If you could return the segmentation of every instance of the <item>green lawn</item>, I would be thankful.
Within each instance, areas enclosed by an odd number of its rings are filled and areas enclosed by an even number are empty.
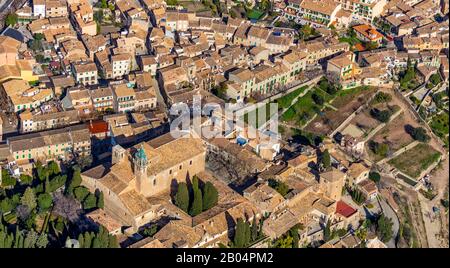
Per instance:
[[[307,86],[303,86],[288,94],[282,97],[277,99],[276,101],[278,104],[280,109],[281,108],[286,108],[290,106],[293,99],[294,99],[298,96],[308,88]]]
[[[248,19],[253,19],[258,20],[264,15],[264,11],[262,11],[255,9],[253,9],[249,11],[248,10],[247,15]]]
[[[289,108],[280,118],[284,121],[295,121],[298,125],[302,126],[313,117],[315,113],[319,113],[324,105],[318,105],[314,102],[312,98],[313,92],[310,91],[302,97],[298,99],[298,101]]]
[[[314,115],[321,112],[325,104],[333,100],[337,96],[341,96],[348,95],[350,90],[342,91],[338,91],[335,95],[331,95],[326,92],[318,87],[316,87],[311,91],[310,91],[300,98],[280,117],[284,121],[293,121],[300,126],[302,126],[308,122]],[[320,105],[314,102],[313,97],[312,99],[313,93],[320,96],[324,99],[324,104]],[[279,103],[279,105],[284,108],[288,107],[290,105],[284,106],[283,102]],[[299,93],[295,96],[297,96],[301,93]]]
[[[440,114],[433,117],[432,121],[430,122],[430,126],[435,134],[439,137],[448,145],[448,137],[447,137],[449,133],[449,117],[448,113],[444,111]]]
[[[393,159],[391,159],[388,163],[395,167],[402,172],[414,178],[418,178],[422,171],[426,170],[429,167],[436,161],[438,160],[441,154],[435,150],[428,144],[420,143],[411,149],[399,155]]]

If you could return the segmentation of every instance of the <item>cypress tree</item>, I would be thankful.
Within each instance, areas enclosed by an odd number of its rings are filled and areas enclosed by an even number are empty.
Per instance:
[[[80,186],[82,181],[80,169],[79,168],[75,168],[73,172],[71,180],[70,180],[67,188],[66,189],[66,194],[72,195],[73,194],[73,190],[77,187]]]
[[[84,238],[82,233],[81,232],[78,236],[79,248],[84,248]]]
[[[194,193],[193,191],[194,196],[193,200],[189,213],[191,216],[195,216],[199,214],[203,211],[202,206],[202,193],[200,189],[196,188],[196,190],[194,187]]]
[[[290,230],[290,233],[293,238],[293,245],[292,243],[293,248],[298,248],[299,241],[298,228],[299,227],[295,226]]]
[[[245,246],[246,246],[250,245],[251,239],[251,231],[250,224],[247,222],[245,222]]]
[[[89,232],[85,232],[84,237],[84,248],[91,248],[92,238],[91,234]]]
[[[99,238],[100,237],[95,236],[92,242],[92,248],[101,248],[101,242]]]
[[[199,189],[199,181],[197,176],[193,176],[192,185],[192,190],[195,191],[197,189]]]
[[[256,215],[255,217],[254,215],[253,220],[251,227],[251,238],[252,242],[256,240],[257,240],[258,236],[258,225],[256,219]]]
[[[332,237],[331,236],[331,222],[332,221],[328,220],[324,230],[324,239],[325,241],[329,241]]]
[[[189,194],[187,186],[187,184],[183,182],[182,182],[178,184],[178,187],[177,192],[175,196],[175,203],[177,207],[178,207],[187,213],[188,213],[189,203]]]
[[[235,248],[240,248],[244,247],[245,241],[245,224],[244,222],[240,217],[237,221],[233,243]]]
[[[98,208],[102,208],[103,210],[104,206],[104,197],[103,192],[99,192],[97,198],[97,206]]]
[[[109,248],[118,248],[120,247],[117,240],[116,236],[112,235],[110,235],[109,238]]]
[[[326,149],[322,154],[321,158],[322,162],[323,165],[325,169],[329,168],[331,165],[331,159],[328,149]]]
[[[211,182],[207,182],[204,187],[203,196],[203,211],[205,211],[213,207],[217,204],[218,200],[218,192],[217,190]]]

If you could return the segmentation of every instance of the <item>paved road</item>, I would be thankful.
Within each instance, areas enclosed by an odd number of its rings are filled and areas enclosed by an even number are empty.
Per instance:
[[[389,248],[393,248],[397,247],[395,242],[397,238],[399,230],[399,220],[397,215],[393,209],[387,203],[381,196],[379,199],[379,203],[383,211],[384,215],[392,220],[393,224],[393,235],[391,240],[387,243],[386,243]]]

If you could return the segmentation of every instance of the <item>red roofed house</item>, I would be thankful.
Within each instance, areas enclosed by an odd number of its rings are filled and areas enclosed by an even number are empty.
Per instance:
[[[94,136],[99,139],[103,139],[107,137],[109,134],[109,130],[108,123],[102,120],[98,121],[90,121],[88,124],[91,137],[95,137]]]
[[[355,229],[359,226],[360,214],[358,210],[352,207],[343,201],[339,200],[336,205],[335,218],[335,219],[339,226],[335,226],[338,228],[342,228],[346,229],[350,228]]]
[[[379,44],[381,44],[383,39],[383,35],[379,32],[375,28],[368,25],[362,24],[363,25],[358,25],[353,27],[357,37],[361,40],[367,42],[375,42]]]

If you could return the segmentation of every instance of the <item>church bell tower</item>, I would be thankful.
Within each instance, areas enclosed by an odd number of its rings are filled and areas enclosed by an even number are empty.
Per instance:
[[[135,154],[134,159],[134,173],[136,180],[136,188],[137,192],[142,193],[143,187],[147,179],[148,158],[143,147],[143,145],[141,145],[141,146],[137,151]]]

